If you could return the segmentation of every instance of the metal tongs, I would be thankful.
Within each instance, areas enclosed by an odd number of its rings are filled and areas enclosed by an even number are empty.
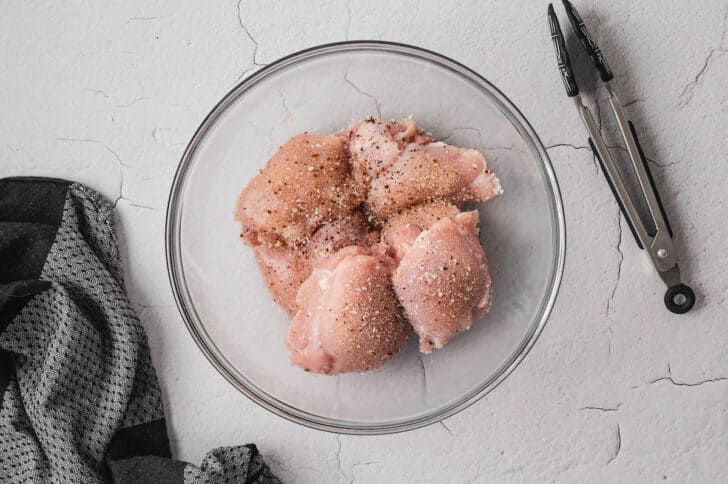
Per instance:
[[[574,98],[577,109],[589,134],[589,145],[596,156],[634,236],[639,247],[647,251],[659,275],[668,287],[664,300],[666,306],[672,313],[681,314],[690,310],[695,302],[695,294],[691,288],[682,283],[677,254],[672,239],[672,231],[658,193],[644,153],[639,143],[634,125],[627,118],[622,105],[612,85],[613,74],[601,51],[590,35],[579,13],[568,0],[562,0],[571,24],[579,40],[591,59],[608,92],[610,105],[636,175],[653,223],[653,227],[645,224],[638,212],[632,196],[627,189],[617,166],[608,149],[590,110],[582,102],[561,29],[552,4],[547,7],[550,30],[559,68],[568,96]]]

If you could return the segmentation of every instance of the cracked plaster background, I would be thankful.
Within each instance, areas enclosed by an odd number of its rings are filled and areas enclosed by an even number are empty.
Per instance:
[[[663,285],[635,243],[587,146],[585,132],[558,79],[542,1],[386,2],[382,1],[242,2],[63,2],[5,2],[0,22],[2,74],[0,78],[0,175],[40,175],[70,178],[93,186],[117,204],[130,295],[147,330],[165,397],[173,447],[178,457],[197,462],[210,447],[255,441],[285,482],[658,482],[722,482],[728,470],[728,376],[725,189],[728,115],[728,1],[576,2],[615,71],[615,84],[638,130],[681,248],[683,274],[699,295],[696,309],[687,316],[671,316],[662,306]],[[437,425],[409,433],[376,437],[336,436],[296,426],[266,412],[235,391],[209,365],[189,337],[174,306],[166,274],[163,245],[164,212],[169,185],[187,141],[212,106],[245,75],[283,55],[315,44],[346,39],[373,38],[411,43],[449,55],[480,72],[506,93],[528,118],[547,147],[563,191],[568,233],[567,268],[556,307],[540,340],[521,366],[494,392],[469,409]],[[609,146],[616,146],[603,91],[589,101],[601,118]]]

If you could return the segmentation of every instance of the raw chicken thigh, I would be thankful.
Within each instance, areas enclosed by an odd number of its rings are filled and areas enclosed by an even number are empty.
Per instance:
[[[420,339],[420,350],[428,353],[434,348],[440,348],[456,334],[470,328],[471,324],[481,318],[489,309],[491,302],[491,275],[485,255],[478,238],[478,211],[470,211],[440,218],[416,237],[406,249],[392,277],[395,292],[409,320]]]
[[[406,208],[435,200],[446,200],[458,205],[468,202],[482,202],[493,198],[501,192],[499,181],[487,168],[483,156],[476,150],[455,147],[441,143],[431,143],[426,145],[410,144],[401,153],[395,162],[372,180],[366,202],[368,208],[376,217],[387,218]]]
[[[298,291],[298,310],[291,323],[287,337],[287,344],[291,352],[292,363],[314,373],[334,374],[367,371],[382,365],[404,346],[412,330],[402,313],[391,285],[389,270],[375,257],[369,255],[367,248],[350,245],[319,263]]]
[[[405,118],[399,120],[386,122],[371,118],[356,124],[350,131],[350,150],[355,174],[367,183],[381,172],[391,166],[397,159],[401,151],[407,143],[424,144],[431,142],[431,138],[418,130],[415,123],[411,119]]]
[[[359,209],[351,214],[339,220],[322,225],[312,236],[306,247],[307,256],[312,266],[319,263],[346,246],[353,245],[369,246],[370,242],[378,240],[378,233],[370,231],[370,228],[364,215]]]
[[[416,206],[398,213],[387,220],[382,230],[382,242],[386,247],[388,254],[394,257],[397,262],[401,260],[407,250],[421,233],[442,218],[456,216],[459,212],[458,208],[449,202],[437,201],[427,204]]]
[[[361,203],[361,190],[354,186],[351,178],[346,138],[339,136],[319,136],[308,134],[302,134],[293,137],[281,147],[264,168],[245,188],[238,201],[237,218],[245,230],[256,231],[258,239],[270,242],[280,241],[294,245],[304,242],[322,223],[337,220],[351,213]]]
[[[332,374],[367,371],[381,366],[403,348],[414,328],[420,339],[420,350],[426,353],[447,343],[454,335],[465,330],[482,317],[491,305],[491,273],[478,237],[478,211],[461,211],[466,203],[487,201],[501,193],[500,184],[478,151],[435,142],[408,118],[386,121],[369,118],[334,136],[318,136],[305,133],[294,137],[284,144],[239,196],[236,217],[242,225],[241,237],[254,251],[257,263],[274,299],[292,318],[286,339],[293,364],[315,373]]]
[[[267,244],[259,240],[250,232],[245,235],[246,241],[253,247],[258,265],[275,301],[292,317],[297,310],[296,297],[299,288],[311,273],[312,267],[340,249],[350,245],[368,245],[369,241],[377,237],[377,233],[370,233],[368,225],[361,211],[358,210],[339,220],[322,225],[304,246],[297,248],[292,248],[281,243]]]
[[[291,316],[296,313],[296,296],[301,285],[311,273],[311,266],[305,254],[295,249],[282,245],[275,246],[260,242],[255,239],[253,243],[248,242],[253,248],[259,268],[275,302],[280,306]]]

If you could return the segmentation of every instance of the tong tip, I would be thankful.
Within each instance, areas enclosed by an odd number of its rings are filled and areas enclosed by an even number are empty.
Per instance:
[[[559,22],[552,3],[549,3],[547,10],[550,32],[557,60],[557,64],[568,96],[573,97],[579,94],[579,90],[574,75]]]
[[[608,82],[613,78],[613,74],[600,49],[588,31],[584,22],[578,11],[570,0],[561,0],[574,30],[582,45],[589,55],[603,82]]]

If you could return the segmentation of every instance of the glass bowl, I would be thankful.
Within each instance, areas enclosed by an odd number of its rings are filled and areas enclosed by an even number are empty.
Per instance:
[[[500,91],[472,70],[444,56],[412,46],[384,42],[358,41],[324,45],[296,53],[265,67],[237,85],[207,116],[187,147],[173,182],[167,212],[166,243],[168,270],[176,301],[190,333],[208,359],[233,386],[262,406],[283,417],[317,429],[356,434],[390,433],[428,425],[456,413],[485,395],[506,378],[526,355],[545,325],[557,293],[565,258],[565,232],[563,210],[557,182],[545,149],[526,119]],[[333,133],[367,117],[397,118],[410,115],[437,140],[480,150],[501,180],[505,194],[481,206],[481,237],[493,272],[494,302],[489,315],[430,356],[419,354],[415,336],[398,356],[376,371],[332,377],[310,374],[290,365],[284,338],[289,320],[271,299],[257,267],[251,250],[243,245],[233,214],[237,195],[283,142],[298,132]]]

